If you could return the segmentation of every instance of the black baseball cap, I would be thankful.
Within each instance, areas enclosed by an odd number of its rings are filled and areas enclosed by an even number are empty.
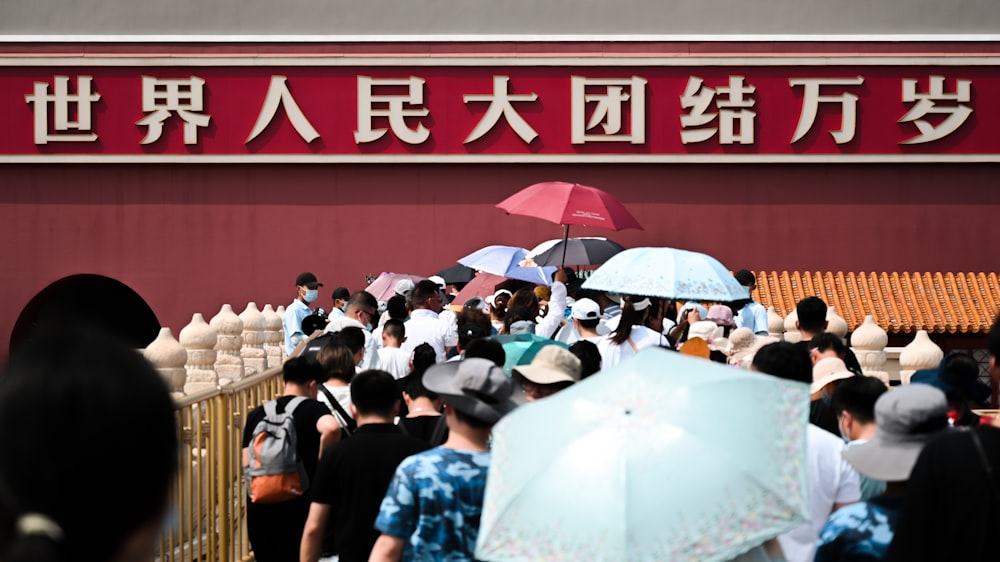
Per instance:
[[[296,286],[306,286],[310,289],[314,289],[323,286],[323,284],[318,282],[317,278],[313,273],[309,272],[303,272],[298,275],[296,279]]]
[[[332,295],[332,299],[337,299],[346,300],[350,298],[351,294],[347,288],[343,287],[337,287],[334,291]]]

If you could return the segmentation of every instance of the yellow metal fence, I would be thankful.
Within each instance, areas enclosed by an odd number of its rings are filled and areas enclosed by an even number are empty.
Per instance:
[[[241,443],[243,428],[248,412],[268,400],[280,395],[282,386],[281,371],[278,367],[214,390],[186,396],[178,401],[176,413],[181,446],[180,467],[174,492],[173,509],[158,544],[156,560],[162,562],[228,562],[253,560],[246,534],[246,492],[241,473]]]

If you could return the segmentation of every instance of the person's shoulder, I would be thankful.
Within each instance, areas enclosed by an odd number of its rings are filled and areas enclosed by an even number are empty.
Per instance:
[[[812,423],[807,424],[807,447],[818,453],[824,453],[837,456],[839,458],[841,452],[844,447],[844,443],[842,439],[819,427]]]

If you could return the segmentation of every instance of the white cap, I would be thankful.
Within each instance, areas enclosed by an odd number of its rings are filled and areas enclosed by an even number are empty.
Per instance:
[[[583,320],[595,320],[601,318],[601,313],[600,306],[594,300],[587,298],[582,298],[575,301],[571,308],[573,318]]]
[[[402,279],[396,283],[394,290],[396,294],[404,296],[410,292],[415,286],[412,280],[408,279]]]
[[[444,279],[440,276],[435,275],[427,278],[436,284],[443,290],[445,289],[447,284]]]

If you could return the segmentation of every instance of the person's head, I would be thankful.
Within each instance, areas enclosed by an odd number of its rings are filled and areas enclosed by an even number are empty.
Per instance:
[[[387,305],[386,309],[390,318],[404,320],[408,317],[409,313],[407,305],[407,297],[402,295],[394,295],[387,300]]]
[[[345,287],[337,287],[332,294],[333,307],[344,311],[351,294],[350,291]]]
[[[844,341],[834,333],[824,332],[813,337],[808,343],[808,347],[810,350],[811,357],[814,363],[825,357],[835,357],[843,360],[846,356],[848,348]]]
[[[837,357],[823,357],[812,366],[812,381],[810,387],[811,394],[815,395],[822,393],[831,396],[841,381],[858,375],[848,370],[844,361]]]
[[[528,401],[532,401],[549,396],[571,385],[580,380],[581,362],[571,351],[559,345],[552,344],[542,347],[528,365],[521,365],[513,368],[513,376],[520,384]]]
[[[440,290],[438,285],[432,281],[425,279],[417,283],[411,293],[411,304],[414,309],[425,309],[436,313],[441,311],[443,306],[443,294]]]
[[[411,374],[422,373],[432,365],[436,363],[436,351],[430,344],[425,342],[418,345],[414,348],[411,360]]]
[[[734,274],[735,278],[740,285],[747,288],[751,294],[756,288],[756,277],[754,273],[747,269],[741,269]]]
[[[483,327],[481,324],[467,321],[460,324],[457,329],[458,341],[458,348],[463,351],[467,349],[471,342],[475,340],[489,337],[491,334],[491,329]]]
[[[492,296],[491,302],[489,302],[491,309],[491,313],[495,318],[502,319],[506,313],[509,301],[512,295],[511,291],[504,289],[498,289]]]
[[[875,415],[874,410],[877,399],[888,390],[885,385],[878,377],[862,376],[856,376],[842,380],[837,386],[832,397],[832,409],[836,413],[841,434],[845,439],[851,441],[861,438],[866,438],[866,433],[872,431],[875,423]]]
[[[799,301],[796,306],[797,322],[797,326],[800,332],[805,336],[809,336],[813,337],[825,331],[827,324],[826,316],[827,312],[827,305],[823,300],[815,296],[810,296]]]
[[[491,337],[471,339],[466,347],[463,347],[463,354],[464,358],[483,358],[491,361],[498,366],[503,367],[506,360],[506,353],[501,343],[497,340]]]
[[[527,309],[530,314],[530,319],[534,319],[538,315],[539,309],[539,301],[537,296],[532,287],[522,287],[514,292],[508,303],[508,312],[515,308],[522,307]]]
[[[296,279],[297,298],[303,302],[308,303],[314,302],[318,297],[318,289],[324,285],[319,283],[315,275],[310,272],[303,272],[298,275]]]
[[[398,411],[399,401],[399,391],[397,387],[395,378],[389,373],[381,370],[366,370],[355,375],[350,385],[351,407],[357,415],[375,417],[390,421]]]
[[[718,326],[721,326],[725,328],[731,328],[735,326],[732,309],[727,304],[717,304],[711,306],[708,310],[707,317],[704,319],[712,321]]]
[[[395,284],[394,289],[395,296],[400,296],[404,298],[404,302],[406,297],[410,294],[415,285],[413,281],[405,278],[400,280]]]
[[[330,337],[316,355],[316,360],[321,367],[322,373],[321,380],[336,379],[350,385],[356,370],[355,353],[341,340],[341,334],[337,333]]]
[[[58,334],[37,333],[41,336],[25,342],[11,356],[0,378],[0,559],[9,562],[48,560],[89,560],[100,561],[149,559],[171,503],[171,493],[178,468],[178,439],[175,406],[165,380],[141,354],[118,339],[92,328],[79,330],[62,325]],[[58,352],[53,352],[53,341],[58,341]]]
[[[504,328],[502,333],[507,334],[525,333],[525,329],[534,334],[535,316],[527,307],[521,306],[509,306],[506,314],[504,318]]]
[[[579,340],[569,346],[569,350],[581,360],[581,371],[580,376],[581,380],[590,376],[600,371],[602,362],[602,358],[598,347],[594,342],[587,340]]]
[[[589,298],[581,298],[573,303],[571,307],[571,316],[578,325],[578,332],[580,327],[589,331],[595,331],[601,319],[601,312],[600,305],[595,301]]]
[[[873,437],[865,443],[857,444],[844,449],[842,456],[863,475],[878,480],[889,482],[899,482],[908,480],[911,471],[923,447],[933,438],[949,430],[946,399],[944,393],[930,385],[922,384],[910,384],[900,386],[881,395],[874,404],[876,429]]]
[[[318,357],[306,356],[302,356],[290,358],[282,364],[282,375],[284,383],[304,387],[308,387],[325,379],[324,373]]]
[[[811,384],[812,380],[812,365],[808,353],[804,348],[788,342],[774,342],[760,347],[754,355],[751,365],[752,370],[778,377],[782,379]]]
[[[624,344],[630,337],[633,326],[645,324],[645,320],[652,303],[648,297],[627,295],[623,295],[621,299],[621,317],[617,327],[610,335],[611,341],[619,345]]]
[[[405,340],[405,324],[402,320],[391,318],[385,322],[382,331],[382,341],[384,347],[400,347]]]
[[[478,429],[488,429],[517,406],[511,399],[514,389],[513,382],[502,369],[489,360],[480,358],[473,358],[434,364],[424,373],[423,382],[427,388],[441,396],[447,406],[446,411],[454,413],[458,421]]]
[[[371,294],[364,290],[360,290],[349,296],[344,311],[345,317],[355,320],[365,327],[366,330],[371,331],[374,325],[377,324],[379,318],[378,307],[378,300]]]
[[[350,349],[355,359],[355,365],[359,365],[364,357],[366,339],[365,332],[362,328],[355,326],[345,326],[338,332],[340,335],[340,341]]]
[[[426,398],[432,401],[439,401],[440,397],[435,393],[427,389],[423,382],[423,371],[419,372],[415,372],[407,377],[404,391],[411,401],[420,398]]]
[[[486,337],[492,334],[493,328],[490,316],[481,308],[474,306],[463,306],[456,318],[456,325],[460,327],[465,326],[469,327],[474,326],[479,328],[473,335],[476,337]],[[459,334],[460,339],[462,334]]]

